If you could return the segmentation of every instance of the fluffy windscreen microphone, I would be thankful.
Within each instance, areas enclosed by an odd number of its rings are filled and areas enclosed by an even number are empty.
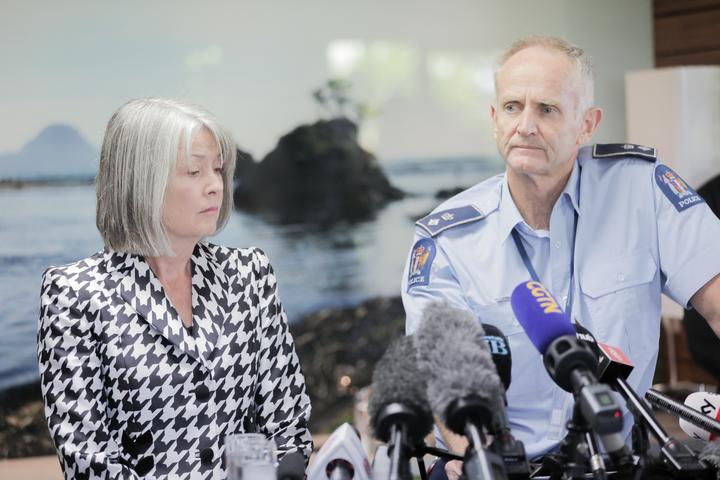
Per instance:
[[[471,396],[477,397],[491,405],[504,394],[503,388],[494,363],[484,338],[485,333],[480,324],[470,312],[453,307],[444,302],[435,302],[428,305],[423,313],[419,328],[415,335],[417,348],[421,354],[418,359],[419,368],[428,376],[428,397],[432,411],[449,427],[458,434],[464,434],[464,428],[458,424],[454,429],[447,417],[448,406],[455,400]]]
[[[414,456],[424,444],[424,437],[432,430],[433,418],[427,400],[427,384],[418,367],[417,360],[418,354],[412,337],[402,337],[391,344],[376,366],[373,373],[372,388],[373,392],[368,405],[368,410],[373,431],[375,437],[387,443],[390,456],[390,466],[389,479],[410,480],[410,458]]]
[[[368,406],[368,412],[370,416],[374,436],[383,441],[388,442],[390,435],[390,425],[384,415],[388,405],[397,404],[404,405],[414,412],[417,423],[412,424],[410,435],[421,439],[432,430],[432,414],[428,403],[426,379],[418,367],[418,355],[412,335],[406,336],[398,339],[391,344],[376,365],[372,379],[372,393]]]
[[[424,310],[416,336],[416,345],[421,354],[418,360],[420,368],[428,376],[428,397],[432,410],[452,432],[466,436],[469,444],[463,461],[463,472],[466,478],[472,479],[491,478],[496,479],[507,478],[505,466],[501,457],[493,452],[484,450],[484,431],[492,428],[495,412],[502,403],[504,390],[484,338],[486,334],[478,321],[470,312],[452,307],[445,302],[429,304]]]
[[[711,470],[715,472],[716,480],[720,480],[720,441],[715,441],[707,443],[699,455],[700,460],[704,462]]]

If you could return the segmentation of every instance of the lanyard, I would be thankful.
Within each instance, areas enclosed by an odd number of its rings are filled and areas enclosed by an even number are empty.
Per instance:
[[[573,303],[573,287],[574,267],[575,243],[577,230],[578,214],[574,209],[574,224],[570,268],[569,291],[567,297],[566,305],[564,310],[568,316],[570,316]],[[533,280],[542,283],[533,266],[522,241],[520,234],[516,228],[513,228],[512,235],[518,251],[527,270]]]

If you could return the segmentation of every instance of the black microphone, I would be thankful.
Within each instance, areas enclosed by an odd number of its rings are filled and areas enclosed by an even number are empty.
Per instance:
[[[446,303],[435,302],[428,305],[423,312],[419,328],[415,336],[418,350],[421,354],[418,358],[419,367],[428,377],[428,397],[432,410],[451,431],[467,437],[469,444],[463,461],[463,471],[470,480],[481,479],[507,479],[505,467],[500,457],[493,452],[484,450],[485,430],[492,429],[494,413],[500,404],[504,391],[485,341],[485,333],[476,318],[467,311],[454,308]]]
[[[427,397],[427,384],[419,369],[417,359],[418,355],[412,336],[399,338],[392,343],[378,362],[373,372],[372,391],[368,407],[372,429],[375,437],[388,444],[388,449],[390,456],[390,480],[407,480],[411,479],[409,462],[418,446],[424,443],[424,438],[432,429],[433,420]]]
[[[502,457],[509,479],[527,479],[531,473],[523,443],[512,436],[509,420],[506,412],[507,402],[506,396],[502,395],[502,403],[496,411],[495,421],[497,425],[494,432],[494,436],[491,448]],[[483,323],[482,327],[485,332],[484,338],[505,391],[509,388],[511,381],[512,358],[509,342],[500,329],[493,325]]]
[[[576,324],[576,329],[580,338],[599,358],[598,374],[600,381],[613,387],[626,401],[628,407],[637,421],[641,421],[649,429],[660,445],[660,449],[663,460],[678,474],[696,475],[706,471],[705,467],[699,463],[695,454],[685,445],[668,435],[646,404],[628,383],[626,379],[634,368],[630,359],[619,348],[598,342],[592,334],[580,324]],[[614,458],[620,464],[622,460]]]
[[[720,480],[720,441],[716,441],[708,442],[700,453],[699,457],[702,462],[706,465],[713,471],[714,471],[716,476],[716,480]]]
[[[305,476],[305,459],[303,455],[296,451],[288,453],[279,461],[276,473],[276,480],[303,480]]]
[[[491,356],[499,377],[506,392],[511,384],[511,378],[512,358],[509,343],[506,337],[498,327],[483,322],[482,327],[485,333],[484,339]]]

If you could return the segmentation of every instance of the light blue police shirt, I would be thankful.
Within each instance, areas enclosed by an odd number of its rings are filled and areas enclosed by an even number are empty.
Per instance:
[[[650,387],[657,359],[660,328],[660,292],[682,305],[688,305],[692,295],[720,271],[720,223],[701,198],[670,169],[656,161],[654,149],[632,145],[610,144],[581,148],[567,185],[552,210],[549,231],[534,231],[522,218],[508,190],[505,174],[492,177],[444,202],[417,224],[414,245],[403,276],[402,297],[407,316],[406,332],[411,335],[419,325],[425,305],[438,299],[472,311],[480,322],[497,326],[508,338],[512,356],[512,381],[507,393],[508,414],[514,436],[524,443],[529,459],[555,449],[566,433],[565,425],[572,413],[573,397],[556,386],[545,370],[541,357],[514,316],[510,304],[510,294],[518,284],[531,279],[511,235],[513,227],[519,230],[536,273],[564,307],[570,287],[574,289],[571,318],[588,328],[600,342],[619,347],[631,359],[635,367],[628,381],[641,396]],[[574,253],[575,272],[570,286],[575,211],[578,216]],[[634,419],[625,411],[625,435],[629,434]]]

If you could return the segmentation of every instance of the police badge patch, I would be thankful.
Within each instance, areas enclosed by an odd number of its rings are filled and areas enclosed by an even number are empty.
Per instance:
[[[655,179],[656,183],[663,193],[671,202],[678,212],[680,212],[697,204],[704,203],[704,199],[678,175],[670,168],[665,165],[658,165],[655,169]]]
[[[413,247],[410,259],[410,263],[408,277],[408,291],[415,286],[428,285],[429,283],[430,269],[436,253],[436,246],[433,240],[428,238],[424,238],[417,241]]]

